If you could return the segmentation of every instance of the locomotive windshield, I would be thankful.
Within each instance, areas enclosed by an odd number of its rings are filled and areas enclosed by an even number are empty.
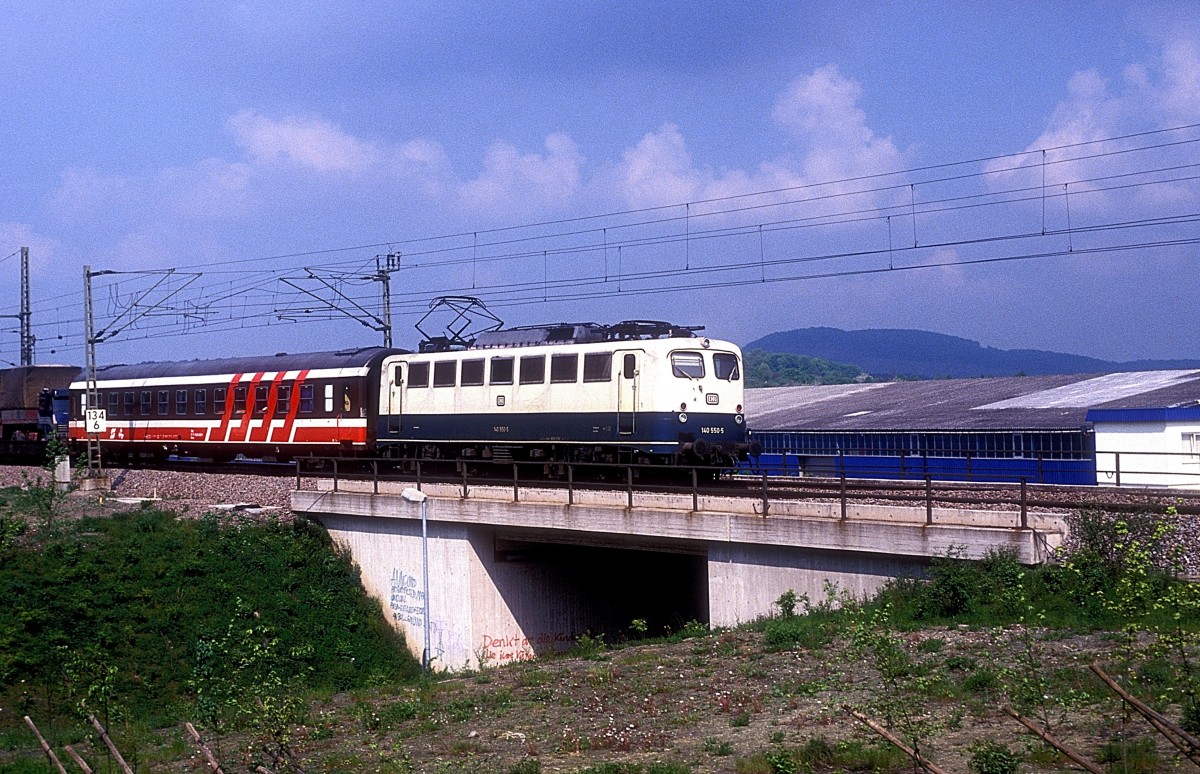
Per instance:
[[[673,352],[671,356],[672,371],[675,376],[681,378],[703,378],[705,374],[704,364],[702,356],[699,352]]]
[[[740,379],[738,359],[736,355],[728,353],[714,353],[713,358],[715,376],[719,379],[729,381],[736,381]]]

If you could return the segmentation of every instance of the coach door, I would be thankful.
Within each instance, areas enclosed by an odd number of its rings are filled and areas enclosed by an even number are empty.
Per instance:
[[[402,362],[393,365],[389,368],[387,381],[388,397],[386,405],[387,419],[387,434],[400,434],[402,430],[403,408],[403,390],[405,382],[406,364]]]
[[[614,354],[617,372],[617,415],[618,435],[632,435],[637,431],[636,418],[638,406],[641,362],[644,356],[644,350],[617,350]]]

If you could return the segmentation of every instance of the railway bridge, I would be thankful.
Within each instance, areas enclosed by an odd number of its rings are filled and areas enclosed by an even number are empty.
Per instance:
[[[995,549],[1011,549],[1027,565],[1044,561],[1062,541],[1067,526],[1059,515],[1020,511],[908,506],[787,500],[770,502],[765,516],[761,499],[743,496],[609,491],[472,485],[424,484],[420,491],[402,482],[316,479],[316,490],[296,488],[291,497],[294,512],[321,522],[361,568],[363,584],[380,602],[417,657],[424,655],[435,669],[476,668],[567,648],[584,632],[621,636],[638,620],[651,635],[693,621],[715,626],[731,626],[771,614],[774,601],[789,589],[821,602],[831,588],[860,597],[870,595],[891,579],[921,574],[932,559],[952,552],[965,558],[980,558]]]

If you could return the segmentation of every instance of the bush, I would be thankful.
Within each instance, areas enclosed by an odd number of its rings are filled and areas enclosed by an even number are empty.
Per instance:
[[[1014,774],[1019,770],[1022,760],[1021,756],[1009,749],[1006,745],[990,740],[978,740],[968,747],[970,754],[968,765],[970,771],[976,774]]]

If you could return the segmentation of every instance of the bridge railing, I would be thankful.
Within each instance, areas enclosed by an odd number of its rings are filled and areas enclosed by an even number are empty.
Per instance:
[[[347,481],[357,482],[356,492],[368,481],[374,495],[385,482],[407,482],[420,489],[427,484],[453,485],[463,499],[471,496],[472,487],[512,488],[512,502],[519,502],[532,489],[565,489],[567,505],[575,505],[580,491],[623,491],[627,508],[633,508],[648,496],[667,494],[690,497],[692,510],[700,510],[701,497],[735,497],[754,501],[754,512],[767,518],[776,504],[807,500],[837,504],[840,519],[852,518],[853,506],[861,504],[895,504],[923,509],[926,523],[933,524],[935,508],[997,508],[1013,514],[1013,527],[1028,528],[1030,511],[1097,509],[1130,512],[1163,512],[1171,506],[1180,514],[1200,514],[1200,493],[1145,486],[1134,501],[1105,487],[1068,487],[1040,485],[1023,477],[1015,483],[983,480],[942,482],[929,475],[901,480],[883,480],[854,476],[854,467],[844,466],[831,476],[772,476],[771,471],[704,467],[669,468],[659,465],[575,463],[549,463],[536,461],[328,458],[309,457],[296,460],[296,488],[301,490],[303,478],[327,478],[335,492]]]

